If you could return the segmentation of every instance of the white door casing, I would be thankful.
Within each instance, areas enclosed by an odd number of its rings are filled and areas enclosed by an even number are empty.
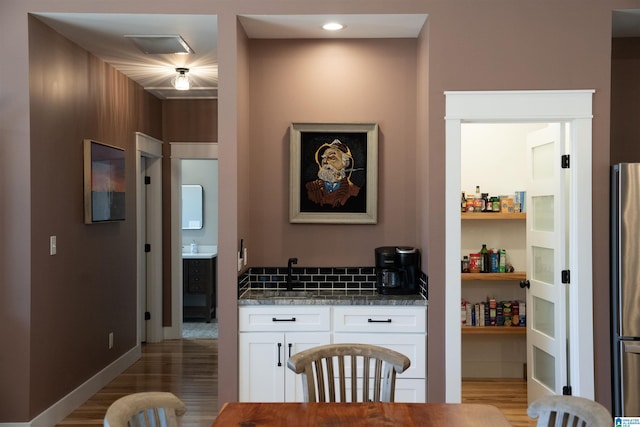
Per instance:
[[[577,90],[553,91],[510,91],[446,92],[445,130],[446,134],[445,147],[446,192],[445,197],[445,269],[445,326],[446,380],[445,401],[451,403],[461,402],[461,336],[459,312],[461,293],[459,265],[461,224],[460,220],[459,197],[461,189],[460,175],[461,126],[463,122],[491,123],[552,122],[567,122],[570,127],[568,146],[572,154],[570,174],[570,181],[577,184],[569,191],[569,245],[572,249],[568,256],[572,283],[580,283],[580,292],[571,292],[569,299],[571,348],[568,357],[572,369],[570,381],[573,388],[573,394],[594,399],[594,393],[592,270],[592,233],[591,223],[592,201],[591,193],[592,113],[592,99],[594,90]]]
[[[175,201],[181,200],[181,163],[183,159],[218,159],[218,143],[212,143],[170,142],[171,154],[171,205],[171,260],[172,264],[171,295],[172,306],[171,311],[172,325],[164,328],[164,339],[182,339],[182,331],[183,301],[182,286],[183,281],[182,266],[182,233],[181,226],[182,222],[181,203]]]
[[[162,141],[136,131],[136,191],[137,267],[137,293],[138,297],[137,344],[143,341],[152,342],[158,342],[162,340],[162,195],[161,163],[162,159]],[[152,185],[148,188],[143,188],[143,181],[144,175],[151,177]],[[145,243],[151,244],[152,251],[145,254],[144,247]],[[151,318],[147,321],[144,314],[148,310],[151,314]]]

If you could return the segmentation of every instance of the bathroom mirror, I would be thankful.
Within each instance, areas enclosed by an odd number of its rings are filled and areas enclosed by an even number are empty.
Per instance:
[[[182,185],[182,229],[184,230],[203,229],[203,189],[201,185]]]

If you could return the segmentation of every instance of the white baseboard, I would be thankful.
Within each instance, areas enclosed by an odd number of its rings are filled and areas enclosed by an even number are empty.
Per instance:
[[[130,350],[57,402],[29,422],[15,423],[0,423],[0,427],[49,427],[54,426],[61,421],[134,363],[141,357],[141,347],[139,343],[138,345]]]

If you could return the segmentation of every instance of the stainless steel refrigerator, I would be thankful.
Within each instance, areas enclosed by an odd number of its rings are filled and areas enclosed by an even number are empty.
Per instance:
[[[614,404],[613,408],[614,416],[640,417],[640,163],[622,163],[612,166],[611,195],[611,290],[612,343],[612,380]]]

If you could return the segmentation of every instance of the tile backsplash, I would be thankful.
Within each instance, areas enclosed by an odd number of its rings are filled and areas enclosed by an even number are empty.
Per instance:
[[[322,289],[376,290],[376,276],[375,267],[293,267],[292,272],[292,279],[301,283],[295,287],[312,290]],[[273,289],[286,288],[287,272],[287,267],[253,267],[238,277],[238,289],[239,293],[247,289]],[[428,280],[423,272],[420,276],[420,293],[427,299]]]

